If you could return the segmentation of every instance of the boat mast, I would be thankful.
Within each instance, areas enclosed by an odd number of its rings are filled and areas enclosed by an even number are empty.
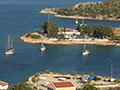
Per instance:
[[[8,41],[6,45],[6,50],[5,51],[9,50],[8,49]]]
[[[86,44],[84,44],[84,52],[86,49]]]
[[[13,47],[13,39],[11,39],[11,50]]]
[[[84,27],[85,25],[85,21],[84,18],[85,20],[84,14],[83,12],[83,16],[82,23]]]
[[[8,44],[7,42],[8,46],[7,44],[9,50],[10,48],[10,35],[8,35]]]
[[[41,47],[43,47],[43,38],[41,36]]]
[[[50,20],[50,13],[48,11],[48,20]]]
[[[113,76],[113,64],[111,64],[111,79]]]

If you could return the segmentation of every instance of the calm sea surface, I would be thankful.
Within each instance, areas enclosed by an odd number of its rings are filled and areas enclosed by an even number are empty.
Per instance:
[[[89,74],[94,73],[98,75],[106,76],[110,76],[110,65],[113,64],[114,77],[120,77],[120,49],[119,47],[107,46],[99,46],[89,45],[88,44],[87,49],[92,53],[87,56],[82,56],[81,54],[83,50],[83,45],[70,45],[66,46],[62,45],[45,45],[47,49],[46,50],[45,52],[40,52],[40,44],[26,44],[22,42],[19,40],[14,40],[14,42],[15,54],[10,56],[6,56],[4,50],[5,52],[5,46],[7,41],[7,37],[9,33],[13,38],[19,37],[17,36],[23,35],[29,31],[35,31],[36,27],[41,29],[41,24],[45,23],[43,22],[48,19],[47,14],[41,14],[38,12],[42,9],[47,8],[60,8],[69,7],[75,4],[76,3],[84,1],[97,1],[95,0],[0,0],[0,80],[6,81],[7,82],[11,84],[16,84],[14,83],[26,81],[28,77],[36,73],[41,71],[45,71],[45,69],[48,69],[54,72],[61,72],[66,71],[64,72],[70,73],[73,71],[75,71],[80,74]],[[74,23],[75,19],[68,19],[56,18],[51,15],[49,19],[53,20],[61,27],[65,25],[71,28],[75,28],[76,26]],[[87,25],[93,26],[94,25],[103,25],[115,27],[119,27],[120,23],[120,22],[116,21],[110,21],[86,20]],[[81,20],[78,21],[81,23]],[[99,1],[103,1],[105,0],[101,0]]]

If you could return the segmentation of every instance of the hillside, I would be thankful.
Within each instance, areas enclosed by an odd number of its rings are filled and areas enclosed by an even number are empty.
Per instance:
[[[62,8],[56,9],[52,9],[54,13],[55,11],[57,15],[70,16],[77,16],[75,17],[80,16],[81,16],[97,19],[107,19],[116,20],[120,20],[120,0],[107,0],[104,2],[85,2],[79,3],[69,8]]]

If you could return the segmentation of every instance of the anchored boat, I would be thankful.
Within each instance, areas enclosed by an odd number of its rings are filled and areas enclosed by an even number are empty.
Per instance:
[[[10,38],[10,35],[8,35],[8,40],[6,46],[5,54],[7,55],[14,54],[15,51],[13,47],[13,39]]]
[[[88,55],[90,53],[87,49],[86,51],[86,44],[84,44],[84,52],[82,53],[83,57],[84,55]]]

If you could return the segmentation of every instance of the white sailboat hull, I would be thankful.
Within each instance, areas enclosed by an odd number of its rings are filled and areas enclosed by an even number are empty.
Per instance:
[[[78,21],[75,21],[75,24],[78,24]]]
[[[5,54],[8,55],[14,54],[14,49],[11,49],[7,51],[6,50]]]
[[[87,50],[83,52],[82,55],[88,55],[90,52]]]
[[[44,47],[41,47],[40,50],[43,51],[47,48]]]

